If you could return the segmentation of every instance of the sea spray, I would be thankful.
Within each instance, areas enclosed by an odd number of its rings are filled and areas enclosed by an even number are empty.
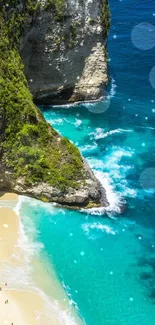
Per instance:
[[[115,235],[116,233],[117,232],[113,230],[113,228],[105,224],[103,224],[99,222],[96,222],[92,223],[86,223],[82,225],[82,228],[87,235],[89,235],[90,231],[95,229],[96,230],[100,230],[98,231],[105,232],[107,234],[111,235]]]
[[[125,133],[132,132],[134,131],[130,129],[123,129],[119,128],[117,129],[104,132],[105,131],[101,128],[97,128],[95,133],[91,133],[94,134],[95,141],[96,140],[103,139],[113,135],[116,134],[121,134]]]

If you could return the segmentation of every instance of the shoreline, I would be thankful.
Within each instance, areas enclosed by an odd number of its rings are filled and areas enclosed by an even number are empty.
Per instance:
[[[14,193],[4,192],[0,192],[0,201],[14,201],[18,202],[18,194]]]
[[[2,201],[15,202],[15,201],[18,202],[18,197],[28,197],[28,198],[37,200],[44,203],[48,203],[52,204],[56,207],[61,208],[59,207],[64,208],[70,210],[81,211],[86,210],[84,211],[89,212],[91,208],[93,209],[97,208],[101,208],[106,210],[110,205],[107,193],[108,193],[107,188],[103,186],[99,179],[94,172],[94,175],[98,184],[99,187],[102,194],[99,204],[93,201],[91,201],[87,204],[77,203],[78,204],[67,203],[64,201],[60,202],[60,200],[51,200],[44,198],[38,196],[38,197],[25,192],[21,194],[20,192],[1,192],[0,190],[0,202]]]
[[[0,192],[0,304],[5,307],[0,309],[0,324],[7,324],[38,325],[72,325],[83,324],[82,320],[72,305],[70,306],[69,300],[63,288],[56,278],[54,269],[52,274],[46,274],[44,261],[40,261],[39,257],[31,261],[31,265],[27,265],[24,252],[29,247],[22,248],[21,238],[24,232],[22,223],[20,219],[19,212],[20,200],[17,194]],[[50,296],[44,289],[47,287],[51,292]],[[28,274],[30,268],[33,268],[33,272]],[[24,280],[28,278],[28,282]]]
[[[104,96],[102,96],[97,99],[87,100],[80,101],[68,102],[61,104],[41,104],[37,103],[38,106],[42,108],[40,109],[44,109],[44,107],[49,107],[50,109],[52,108],[56,109],[61,107],[62,108],[69,108],[78,106],[83,105],[94,104],[102,102],[104,102]]]

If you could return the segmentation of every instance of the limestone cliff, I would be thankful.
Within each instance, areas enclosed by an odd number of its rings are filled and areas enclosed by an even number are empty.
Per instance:
[[[21,16],[21,6],[18,15],[17,4],[18,0],[4,1],[0,0],[1,9],[0,16],[0,190],[5,190],[14,191],[21,194],[26,194],[44,200],[52,201],[74,207],[96,205],[106,205],[107,203],[104,190],[81,156],[79,150],[71,143],[66,138],[62,138],[44,119],[39,109],[33,104],[33,100],[23,71],[23,65],[19,53],[20,28],[25,24],[25,15]],[[29,19],[29,13],[26,17],[26,24]]]
[[[77,101],[94,100],[101,98],[104,94],[104,88],[108,81],[107,64],[106,43],[109,24],[109,10],[107,0],[55,0],[57,1],[44,0],[39,10],[33,15],[31,15],[28,25],[24,32],[21,43],[21,52],[25,68],[25,73],[29,83],[30,89],[36,103],[49,104],[53,103],[58,104]]]

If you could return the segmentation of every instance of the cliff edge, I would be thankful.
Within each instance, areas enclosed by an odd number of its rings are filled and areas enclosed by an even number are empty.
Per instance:
[[[0,190],[5,190],[27,195],[46,201],[51,201],[74,207],[108,206],[108,204],[104,190],[83,158],[78,150],[68,139],[64,138],[51,127],[45,120],[42,114],[33,102],[33,98],[28,86],[27,80],[24,73],[24,67],[20,55],[20,42],[25,32],[26,28],[29,30],[31,22],[31,17],[41,9],[36,8],[36,1],[7,0],[7,1],[0,0]],[[31,6],[33,1],[34,7]]]
[[[110,22],[109,13],[108,0],[46,0],[38,2],[41,3],[30,16],[28,24],[24,31],[21,43],[21,53],[24,64],[25,74],[29,83],[29,86],[35,102],[41,104],[64,104],[69,102],[93,100],[97,100],[104,96],[104,89],[108,82],[106,41]]]

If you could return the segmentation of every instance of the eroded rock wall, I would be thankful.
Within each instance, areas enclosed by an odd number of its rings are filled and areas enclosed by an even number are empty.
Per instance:
[[[52,8],[45,9],[48,0],[42,1],[42,8],[36,16],[29,19],[29,25],[24,32],[21,42],[21,52],[25,68],[25,73],[29,83],[30,88],[36,102],[41,103],[59,104],[69,102],[98,99],[104,95],[104,89],[108,81],[106,50],[106,42],[109,23],[109,16],[107,0],[72,0],[64,1],[64,7],[62,17],[58,19]]]
[[[10,3],[10,8],[5,13],[5,5],[0,12],[0,190],[4,190],[32,196],[45,201],[52,201],[76,208],[82,207],[105,206],[108,204],[106,197],[105,191],[84,160],[79,151],[70,141],[64,138],[51,127],[45,120],[41,112],[35,105],[24,74],[23,66],[19,52],[19,47],[18,38],[21,22],[25,21],[25,14],[23,21],[20,11],[18,12],[15,3]]]

